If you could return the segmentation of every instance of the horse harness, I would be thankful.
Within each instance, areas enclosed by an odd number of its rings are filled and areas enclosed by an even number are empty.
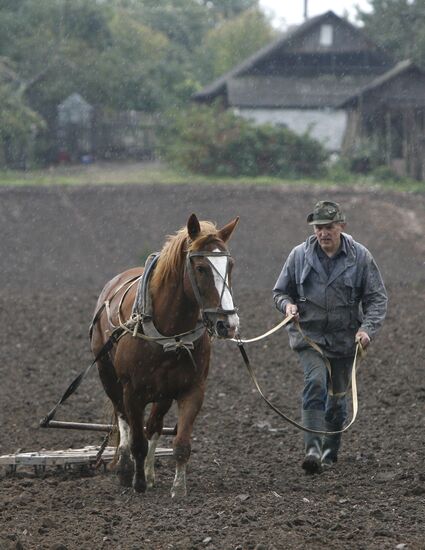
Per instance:
[[[222,251],[196,251],[187,253],[185,266],[195,298],[200,310],[200,316],[194,328],[185,332],[170,336],[165,336],[159,332],[154,323],[153,316],[152,300],[149,290],[149,282],[159,258],[159,253],[153,253],[147,258],[143,274],[132,278],[123,283],[113,294],[109,299],[105,301],[96,313],[91,324],[89,332],[91,337],[94,326],[99,319],[102,312],[106,310],[109,323],[117,337],[116,341],[125,334],[130,334],[135,337],[161,345],[164,352],[175,351],[183,349],[189,351],[193,349],[195,342],[201,338],[206,331],[214,337],[212,318],[217,315],[229,315],[236,313],[236,309],[224,309],[221,305],[226,288],[231,292],[228,282],[228,276],[230,253]],[[217,308],[206,308],[197,284],[191,260],[194,257],[203,257],[207,259],[211,267],[223,281],[219,304]],[[128,292],[137,282],[137,288],[130,318],[124,322],[121,317],[121,306]],[[110,301],[125,287],[118,306],[118,325],[113,324],[110,308]],[[208,257],[223,257],[228,258],[226,265],[226,271],[223,277]]]
[[[164,352],[186,350],[195,370],[197,366],[191,351],[194,347],[195,342],[201,338],[206,330],[212,336],[212,324],[207,315],[222,314],[233,314],[236,310],[226,310],[221,307],[222,299],[226,288],[230,290],[227,282],[229,261],[227,262],[225,276],[223,277],[214,265],[209,261],[211,267],[223,280],[223,287],[220,297],[220,307],[211,309],[204,308],[202,297],[197,286],[191,261],[191,257],[215,257],[220,256],[230,258],[230,254],[226,252],[195,251],[187,253],[185,264],[196,300],[200,308],[201,316],[194,329],[172,336],[165,336],[159,333],[153,322],[152,313],[152,304],[149,292],[149,281],[160,254],[155,252],[148,257],[143,274],[135,276],[127,280],[116,289],[110,298],[103,303],[97,310],[89,327],[89,338],[92,338],[93,331],[103,312],[106,311],[109,324],[113,330],[109,338],[99,351],[90,365],[73,380],[57,403],[40,422],[40,427],[47,427],[54,417],[59,406],[75,392],[95,364],[104,356],[111,351],[114,345],[126,334],[163,346]],[[121,307],[125,297],[129,291],[138,282],[138,287],[130,318],[124,323],[121,318]],[[118,306],[118,326],[111,321],[110,302],[122,289],[125,289]]]
[[[149,256],[145,264],[145,269],[142,275],[135,280],[131,282],[123,294],[118,307],[118,327],[113,324],[110,313],[108,313],[108,320],[113,329],[122,328],[122,335],[129,332],[132,336],[161,345],[164,352],[177,351],[184,349],[189,352],[194,348],[194,344],[204,333],[206,329],[202,322],[198,320],[195,328],[185,332],[171,336],[165,336],[159,332],[154,323],[153,316],[152,300],[149,290],[149,282],[159,258],[159,253],[154,253]],[[137,288],[130,318],[125,322],[122,321],[120,312],[122,303],[127,293],[130,289],[137,282]]]

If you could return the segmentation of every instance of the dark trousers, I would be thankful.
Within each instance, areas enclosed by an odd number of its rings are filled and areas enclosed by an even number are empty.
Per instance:
[[[350,379],[353,361],[353,357],[333,358],[329,358],[331,369],[331,373],[329,373],[323,358],[318,352],[312,349],[307,349],[298,352],[301,365],[302,365],[304,374],[304,386],[302,394],[302,410],[310,410],[325,411],[325,422],[332,425],[335,430],[340,429],[347,417],[347,410],[346,393]]]
[[[341,358],[329,358],[332,373],[329,373],[325,362],[321,354],[311,348],[299,352],[299,357],[304,373],[304,386],[302,394],[302,416],[304,425],[308,428],[329,432],[341,430],[347,417],[347,408],[346,393],[351,375],[353,357]],[[322,437],[318,435],[304,432],[304,446],[307,453],[312,447],[320,453],[326,454],[332,461],[336,461],[341,442],[341,434],[326,435]]]

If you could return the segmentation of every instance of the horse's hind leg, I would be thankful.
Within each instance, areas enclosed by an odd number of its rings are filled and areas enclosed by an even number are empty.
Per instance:
[[[155,472],[154,467],[155,457],[155,453],[159,438],[162,432],[164,416],[170,408],[172,403],[172,399],[168,400],[164,400],[159,402],[153,403],[151,410],[150,415],[146,424],[146,435],[148,439],[149,446],[144,468],[147,485],[148,489],[154,487],[155,483]]]
[[[144,470],[145,459],[148,451],[148,443],[144,431],[144,409],[146,404],[143,400],[141,396],[134,392],[131,386],[131,382],[124,385],[124,403],[125,409],[129,423],[130,431],[130,448],[134,463],[134,473],[132,485],[136,492],[145,492],[146,488],[146,482]]]
[[[186,469],[191,451],[191,443],[190,441],[194,422],[202,406],[204,395],[204,389],[200,387],[196,387],[192,392],[177,400],[178,406],[178,413],[177,434],[173,442],[174,456],[176,460],[176,471],[171,493],[173,498],[186,496],[187,492],[186,487]]]
[[[112,401],[117,419],[119,434],[118,459],[116,465],[112,467],[119,477],[121,485],[126,486],[131,486],[134,468],[130,452],[130,430],[124,410],[123,395],[123,390],[121,382],[117,378],[114,366],[109,357],[105,357],[98,361],[98,366],[99,376],[105,391],[110,400]]]

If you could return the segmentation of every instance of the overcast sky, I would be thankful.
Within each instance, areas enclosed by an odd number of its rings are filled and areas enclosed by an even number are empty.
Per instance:
[[[260,0],[260,6],[268,13],[273,14],[276,26],[285,28],[287,25],[299,24],[303,22],[304,6],[304,0]],[[356,6],[358,6],[365,11],[369,11],[370,5],[368,0],[308,0],[308,14],[310,18],[330,10],[334,11],[337,15],[342,16],[348,11],[350,21],[355,22]]]

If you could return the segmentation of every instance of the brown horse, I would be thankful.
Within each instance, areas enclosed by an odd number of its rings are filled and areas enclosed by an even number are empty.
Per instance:
[[[200,221],[192,213],[186,226],[169,238],[160,253],[149,282],[147,293],[151,304],[151,316],[135,316],[136,280],[143,274],[143,268],[134,268],[119,275],[106,284],[99,298],[92,335],[92,351],[96,356],[108,340],[115,327],[126,328],[111,351],[98,360],[97,365],[102,384],[114,407],[120,435],[116,468],[122,484],[141,492],[155,484],[154,463],[155,449],[163,428],[163,419],[175,399],[178,406],[177,432],[173,442],[173,452],[176,462],[176,472],[171,495],[177,497],[186,496],[186,467],[191,451],[191,436],[193,425],[203,403],[206,379],[208,374],[212,335],[231,339],[238,329],[239,321],[232,299],[230,278],[233,264],[226,245],[238,221],[238,217],[220,229],[210,222]],[[148,403],[152,403],[150,415],[144,428],[144,410]],[[143,327],[143,320],[153,327],[153,335]]]

